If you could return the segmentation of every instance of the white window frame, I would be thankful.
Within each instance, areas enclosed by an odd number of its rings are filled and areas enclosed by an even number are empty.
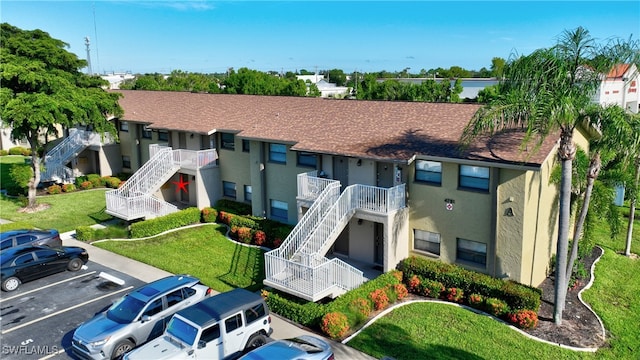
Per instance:
[[[438,185],[442,185],[442,163],[440,162],[424,160],[416,160],[415,167],[415,181],[425,183]]]
[[[486,268],[487,258],[487,244],[476,241],[461,238],[457,238],[456,249],[456,261],[459,262],[479,267]]]
[[[225,197],[229,197],[235,199],[236,199],[237,194],[236,187],[236,183],[227,181],[223,181],[223,194]]]
[[[271,218],[275,220],[288,222],[288,203],[281,201],[273,199],[270,199],[270,210]],[[284,216],[276,215],[274,217],[274,213],[278,214],[278,213],[282,211],[284,211],[286,218]]]
[[[287,151],[286,146],[285,144],[274,143],[270,143],[269,146],[269,161],[275,163],[282,164],[286,164]],[[279,150],[284,149],[284,152]]]
[[[433,255],[440,256],[441,242],[441,235],[438,233],[418,229],[414,229],[414,237],[413,248],[415,251],[424,252]],[[425,246],[417,246],[422,243]]]
[[[490,177],[490,171],[489,167],[474,166],[468,165],[459,165],[459,187],[463,189],[469,189],[485,191],[489,191]]]

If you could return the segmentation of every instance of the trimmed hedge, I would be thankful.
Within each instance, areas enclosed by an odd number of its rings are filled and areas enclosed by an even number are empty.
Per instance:
[[[307,302],[303,300],[283,294],[279,294],[272,292],[263,291],[262,294],[271,311],[301,325],[314,328],[318,328],[322,318],[327,312],[324,305],[312,302]]]
[[[76,239],[82,241],[91,241],[95,239],[94,233],[94,229],[89,226],[79,226],[75,229],[76,233]]]
[[[168,215],[131,224],[130,229],[132,238],[138,238],[156,235],[165,231],[193,224],[200,223],[201,214],[199,209],[195,207],[191,207]]]
[[[400,262],[396,268],[404,273],[404,280],[407,284],[413,275],[426,279],[440,282],[446,288],[455,288],[460,289],[466,294],[478,294],[484,297],[503,299],[512,310],[526,309],[535,311],[539,309],[541,298],[541,290],[509,280],[496,279],[488,275],[468,270],[453,264],[448,264],[419,257],[413,256]]]
[[[249,204],[226,199],[220,199],[215,203],[215,207],[218,211],[222,211],[231,213],[239,215],[251,215],[251,205]]]

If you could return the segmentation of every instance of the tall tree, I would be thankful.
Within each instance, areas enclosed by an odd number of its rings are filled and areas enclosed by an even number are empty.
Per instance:
[[[118,103],[119,94],[106,92],[101,86],[107,86],[107,82],[99,77],[91,77],[79,71],[87,65],[86,61],[67,51],[68,45],[60,40],[52,38],[49,34],[41,30],[26,31],[6,23],[1,23],[0,28],[0,53],[2,60],[0,64],[0,77],[2,84],[0,91],[0,117],[4,125],[11,128],[13,138],[26,138],[31,145],[33,177],[28,186],[28,208],[36,209],[36,189],[40,182],[40,169],[41,161],[38,150],[40,146],[40,134],[57,134],[57,127],[67,128],[79,125],[89,126],[98,133],[108,132],[115,135],[116,131],[114,124],[108,120],[110,116],[118,116],[123,113]]]
[[[562,33],[555,46],[536,50],[525,56],[515,56],[505,65],[504,76],[498,85],[499,96],[479,110],[465,129],[461,138],[461,144],[468,144],[481,134],[490,134],[506,128],[522,128],[525,132],[524,143],[534,142],[539,146],[547,136],[559,136],[558,157],[561,164],[561,177],[559,203],[558,235],[556,253],[554,317],[555,324],[561,325],[567,290],[566,276],[572,176],[572,163],[576,153],[576,146],[573,140],[574,130],[586,121],[589,127],[596,125],[587,122],[594,119],[584,116],[584,112],[589,106],[593,97],[601,83],[601,75],[609,72],[613,66],[624,58],[618,52],[620,48],[600,45],[585,28],[580,27],[573,30],[567,30]],[[627,49],[637,48],[637,43],[632,43]]]

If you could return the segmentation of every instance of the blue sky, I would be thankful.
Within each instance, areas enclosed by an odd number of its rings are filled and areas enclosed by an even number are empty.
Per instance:
[[[508,58],[513,54],[527,54],[536,49],[551,46],[563,31],[582,26],[589,30],[592,36],[600,40],[616,37],[638,39],[640,31],[640,1],[458,1],[352,1],[288,1],[169,1],[29,1],[3,0],[0,4],[0,20],[25,30],[40,29],[69,44],[69,50],[82,58],[86,58],[85,37],[90,37],[92,68],[94,72],[168,73],[173,70],[210,73],[245,67],[263,71],[289,71],[339,68],[347,72],[401,71],[407,67],[412,74],[438,67],[460,66],[472,70],[490,67],[492,57]]]

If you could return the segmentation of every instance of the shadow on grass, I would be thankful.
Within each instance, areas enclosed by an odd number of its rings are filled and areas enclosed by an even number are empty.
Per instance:
[[[420,339],[414,338],[402,328],[394,325],[386,324],[384,329],[376,330],[374,324],[366,331],[361,333],[347,344],[348,345],[373,356],[380,356],[383,360],[385,357],[399,360],[406,359],[433,359],[452,360],[456,359],[481,360],[484,358],[460,349],[439,345],[416,346],[417,342],[429,341],[426,339]],[[385,336],[390,334],[394,336]]]
[[[100,210],[96,212],[87,215],[92,219],[97,223],[100,223],[109,221],[115,219],[114,217],[106,213],[106,206]]]
[[[235,243],[230,267],[226,274],[221,275],[218,279],[228,285],[234,287],[241,287],[254,292],[263,288],[264,272],[264,256],[262,251],[258,249],[240,245]],[[226,237],[227,230],[225,226],[217,228],[219,232]],[[250,279],[250,285],[240,283],[240,279]]]

